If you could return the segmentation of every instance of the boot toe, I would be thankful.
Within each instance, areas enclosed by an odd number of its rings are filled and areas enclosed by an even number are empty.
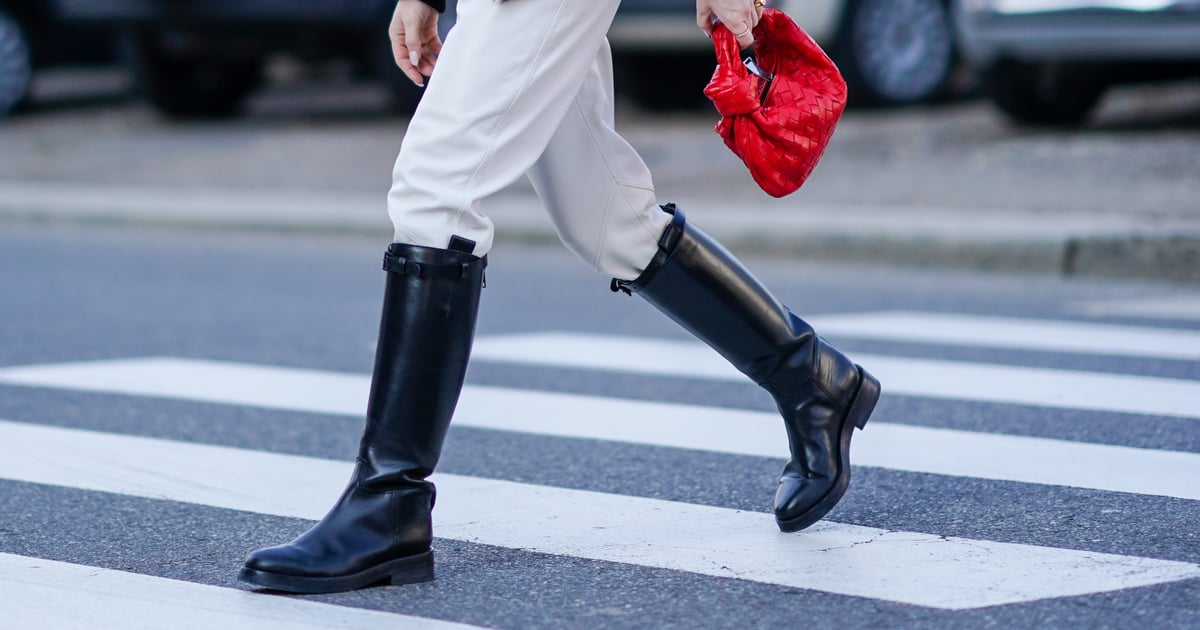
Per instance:
[[[313,568],[311,559],[307,559],[292,545],[282,545],[257,550],[249,554],[238,576],[241,581],[258,588],[295,593],[321,593],[351,590],[365,586],[369,580],[347,581],[338,576],[324,575]]]
[[[284,563],[282,558],[286,557],[281,547],[267,547],[260,550],[252,551],[246,558],[245,569],[252,569],[258,571],[267,571],[277,575],[277,572],[285,572],[290,563]]]
[[[244,564],[246,569],[269,573],[305,576],[312,574],[312,563],[308,561],[290,545],[283,545],[256,550],[249,555]]]
[[[829,492],[833,484],[829,479],[818,478],[783,477],[780,481],[774,500],[774,509],[777,520],[788,521],[801,517],[817,505]]]

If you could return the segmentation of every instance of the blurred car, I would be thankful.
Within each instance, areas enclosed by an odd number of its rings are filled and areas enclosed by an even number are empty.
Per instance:
[[[97,63],[112,63],[114,56],[111,41],[103,32],[64,25],[56,4],[50,0],[0,0],[0,118],[29,100],[34,70],[60,64]]]
[[[221,116],[235,113],[243,99],[262,83],[264,59],[281,52],[307,62],[335,57],[352,58],[365,75],[380,77],[390,86],[401,109],[413,109],[421,93],[394,67],[387,38],[382,35],[394,7],[394,0],[255,0],[57,0],[72,19],[115,26],[125,31],[125,50],[146,96],[161,110],[173,116]],[[856,101],[880,103],[910,103],[941,94],[955,69],[957,56],[949,0],[780,0],[772,4],[794,16],[839,61]],[[697,33],[694,0],[624,0],[610,32],[621,90],[651,108],[677,107],[703,97],[700,91],[713,70],[709,41]],[[440,23],[443,35],[454,22],[454,0]]]
[[[827,51],[844,73],[854,102],[887,105],[906,104],[927,100],[945,94],[957,69],[959,59],[951,13],[951,0],[771,0],[768,5],[785,11]],[[712,48],[708,40],[696,36],[695,0],[624,0],[609,35],[618,61],[625,60],[623,76],[627,90],[641,103],[657,107],[670,107],[683,87],[693,91],[698,79],[701,87],[712,72],[711,55],[696,55]]]
[[[263,83],[265,63],[271,55],[284,54],[306,63],[338,58],[350,58],[362,73],[380,77],[394,90],[399,104],[410,109],[419,97],[419,90],[408,83],[394,66],[385,29],[395,5],[393,0],[185,0],[56,0],[63,15],[73,23],[95,25],[119,31],[122,59],[132,70],[142,94],[163,113],[176,118],[221,117],[236,114],[244,100]]]
[[[1033,125],[1075,125],[1086,121],[1111,85],[1200,76],[1200,2],[1191,0],[961,0],[956,8],[956,20],[965,52],[979,72],[981,90],[995,105],[1015,121]]]

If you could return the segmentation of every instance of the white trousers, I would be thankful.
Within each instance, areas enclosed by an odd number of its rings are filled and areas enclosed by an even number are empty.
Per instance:
[[[433,76],[406,133],[395,167],[387,204],[397,242],[445,249],[454,235],[476,242],[475,254],[485,255],[493,244],[494,224],[481,210],[481,201],[527,174],[565,245],[601,273],[627,281],[636,278],[655,254],[658,239],[671,218],[657,207],[650,171],[635,151],[614,129],[611,53],[605,36],[620,0],[459,0],[457,23],[448,35]]]

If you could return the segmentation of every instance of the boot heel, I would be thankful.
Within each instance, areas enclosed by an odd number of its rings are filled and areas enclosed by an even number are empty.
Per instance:
[[[881,394],[881,387],[878,380],[860,366],[859,370],[860,376],[860,384],[847,415],[857,428],[862,430],[870,417]]]
[[[433,550],[407,558],[392,567],[393,571],[389,581],[393,585],[403,585],[435,580]]]

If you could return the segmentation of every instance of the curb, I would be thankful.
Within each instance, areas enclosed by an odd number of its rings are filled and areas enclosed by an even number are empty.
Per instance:
[[[1134,235],[1124,238],[1104,239],[1100,238],[1086,239],[1068,243],[1064,259],[1064,273],[1076,273],[1101,276],[1141,277],[1183,283],[1200,283],[1200,234],[1179,235],[1149,236]]]
[[[1072,237],[1056,241],[1038,242],[1002,242],[984,238],[951,240],[898,237],[891,235],[865,234],[854,235],[814,233],[786,241],[778,235],[753,238],[726,237],[721,239],[732,248],[794,258],[938,268],[1005,271],[1058,275],[1142,279],[1171,282],[1200,284],[1200,235],[1155,237],[1135,235],[1104,237]]]
[[[1132,217],[1035,215],[1019,212],[957,212],[945,209],[812,207],[790,211],[767,207],[734,213],[711,201],[686,205],[689,217],[737,253],[805,260],[853,262],[935,268],[1007,271],[1058,275],[1139,278],[1185,283],[1200,283],[1200,220],[1149,225]],[[317,191],[205,190],[81,185],[77,184],[0,182],[0,219],[23,222],[150,226],[188,229],[353,234],[391,238],[384,196]],[[495,220],[497,241],[544,245],[558,243],[557,235],[536,198],[524,195],[501,195],[488,201],[488,214]]]

